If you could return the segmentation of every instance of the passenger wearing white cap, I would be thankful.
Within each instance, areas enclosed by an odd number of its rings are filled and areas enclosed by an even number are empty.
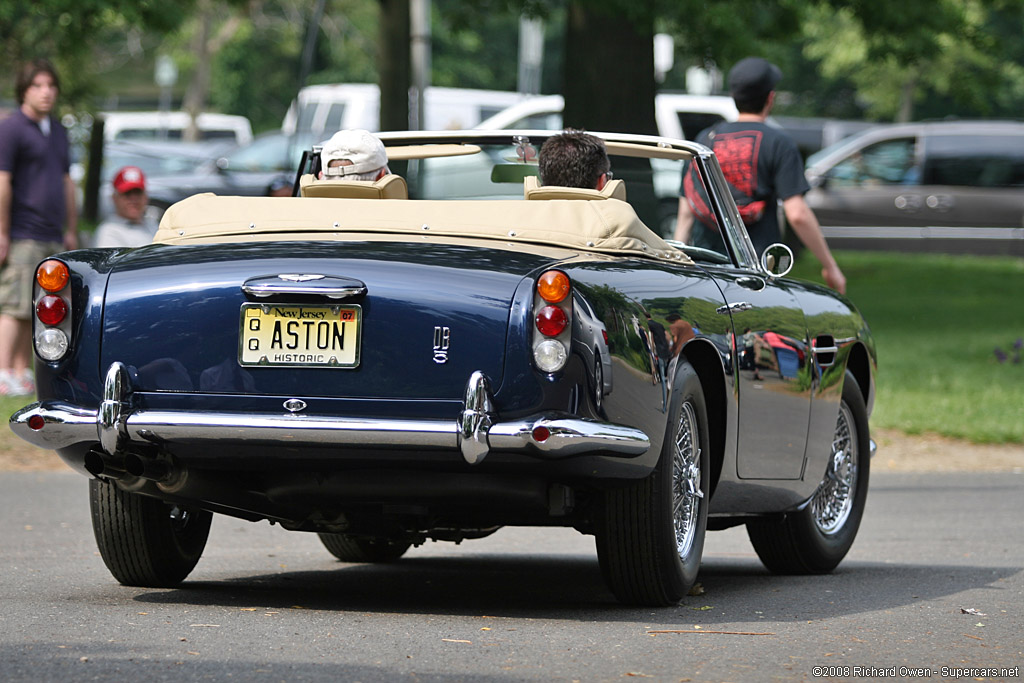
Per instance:
[[[346,129],[335,133],[323,146],[321,152],[321,170],[319,179],[334,179],[357,180],[373,182],[389,174],[386,151],[382,142],[368,131],[360,129]]]
[[[98,226],[93,241],[95,247],[137,247],[150,243],[157,229],[157,223],[151,216],[147,216],[148,196],[146,192],[146,180],[142,170],[135,166],[125,166],[118,171],[112,182],[115,213]]]

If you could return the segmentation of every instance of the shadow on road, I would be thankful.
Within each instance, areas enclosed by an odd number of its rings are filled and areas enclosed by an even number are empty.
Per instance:
[[[288,609],[296,607],[329,611],[362,611],[477,616],[481,615],[615,621],[632,621],[652,614],[652,609],[619,605],[605,586],[596,559],[572,556],[512,558],[499,555],[478,555],[471,558],[409,558],[389,565],[355,565],[338,563],[335,568],[318,571],[285,572],[217,581],[189,581],[178,589],[147,592],[136,596],[136,601],[158,604]],[[895,608],[978,588],[1003,591],[998,582],[1020,572],[1019,568],[917,565],[861,562],[845,562],[834,574],[810,576],[772,576],[753,559],[713,558],[705,562],[698,580],[705,592],[685,599],[680,606],[658,611],[659,620],[673,622],[673,613],[683,623],[807,620],[827,618]]]

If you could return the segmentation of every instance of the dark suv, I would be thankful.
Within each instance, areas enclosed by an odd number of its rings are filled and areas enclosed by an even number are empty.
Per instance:
[[[960,121],[903,124],[873,128],[812,155],[807,162],[807,177],[813,187],[807,198],[832,246],[859,248],[881,247],[1024,254],[1024,122]]]

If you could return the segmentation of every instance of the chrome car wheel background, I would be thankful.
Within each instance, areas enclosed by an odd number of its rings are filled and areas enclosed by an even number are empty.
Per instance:
[[[704,497],[701,488],[701,472],[700,465],[701,453],[699,445],[698,423],[691,403],[687,401],[681,405],[679,422],[676,429],[672,473],[672,517],[677,553],[680,559],[685,561],[690,555],[696,535],[700,501]]]
[[[856,457],[859,450],[852,414],[844,401],[840,407],[831,453],[825,476],[811,500],[811,511],[814,522],[820,531],[825,534],[833,534],[842,528],[850,515],[856,493],[857,468]]]

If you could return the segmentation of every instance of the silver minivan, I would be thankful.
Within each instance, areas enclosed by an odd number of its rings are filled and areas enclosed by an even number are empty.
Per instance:
[[[844,140],[809,157],[805,171],[813,190],[806,195],[827,237],[838,246],[875,246],[891,240],[938,241],[985,253],[1024,251],[1024,123],[999,121],[952,121],[911,123],[876,127]]]

